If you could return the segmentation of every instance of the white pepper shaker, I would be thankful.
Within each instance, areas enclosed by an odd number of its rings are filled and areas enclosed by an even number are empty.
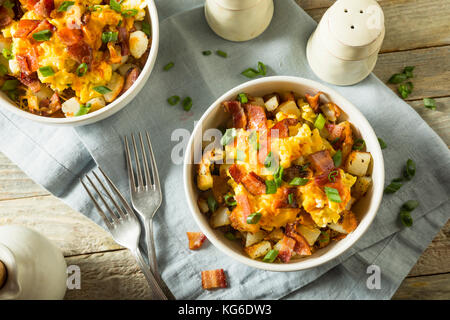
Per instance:
[[[373,70],[385,35],[384,14],[376,0],[338,0],[327,10],[309,40],[307,46],[307,57],[310,67],[318,77],[329,83],[337,85],[351,85],[359,82],[366,78]]]
[[[274,5],[273,0],[206,0],[205,9],[205,15],[207,22],[212,30],[218,35],[226,40],[235,41],[246,41],[255,38],[265,31],[269,25],[273,16],[274,10]]]

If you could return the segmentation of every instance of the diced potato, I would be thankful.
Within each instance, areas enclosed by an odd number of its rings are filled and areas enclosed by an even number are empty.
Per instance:
[[[116,72],[115,71],[112,75],[110,82],[106,85],[111,91],[103,95],[107,103],[114,101],[121,92],[124,84],[124,79],[121,75]]]
[[[265,102],[265,106],[267,110],[268,111],[272,112],[273,111],[279,106],[279,102],[278,97],[279,96],[275,95],[269,99]]]
[[[310,228],[303,225],[298,225],[297,228],[296,228],[299,233],[303,236],[310,246],[314,245],[314,244],[318,238],[320,236],[321,232],[318,228]]]
[[[357,199],[361,198],[362,197],[366,194],[370,187],[372,183],[372,178],[367,176],[362,176],[364,177],[358,177],[355,184],[352,188],[352,195]]]
[[[211,174],[210,166],[211,166],[212,151],[211,151],[204,154],[200,163],[198,167],[197,184],[198,187],[201,191],[205,191],[212,188],[213,184],[213,178]]]
[[[203,214],[207,213],[209,211],[209,207],[207,202],[206,200],[202,198],[198,198],[197,203],[200,210]]]
[[[120,65],[118,69],[119,74],[125,77],[126,73],[127,75],[128,70],[136,66],[134,65],[129,63],[125,63],[125,64]]]
[[[121,62],[116,64],[112,64],[111,66],[113,71],[114,71],[118,70],[120,66],[124,65],[128,59],[129,56],[127,55],[125,56],[121,56]]]
[[[265,238],[267,240],[269,240],[278,241],[282,239],[284,235],[283,230],[280,228],[276,228],[268,234]]]
[[[358,223],[357,219],[354,213],[350,211],[347,211],[343,212],[342,217],[339,222],[340,223],[332,223],[328,225],[329,228],[336,231],[340,233],[347,234],[353,231],[357,227]]]
[[[291,101],[295,101],[295,96],[293,92],[291,91],[287,92],[283,92],[281,95],[281,98],[283,102]]]
[[[265,106],[264,99],[261,97],[249,97],[249,101],[251,104],[260,106],[264,107]]]
[[[105,101],[103,97],[97,97],[90,100],[86,103],[86,105],[90,104],[91,105],[90,110],[90,112],[93,112],[102,108],[106,105]]]
[[[325,104],[321,104],[320,108],[325,116],[329,121],[334,122],[337,120],[337,114],[333,104],[329,103]]]
[[[362,177],[366,175],[369,165],[371,161],[371,154],[367,152],[354,151],[352,152],[351,152],[347,159],[345,167],[345,171],[346,171],[351,174]]]
[[[332,223],[328,225],[329,228],[340,233],[342,233],[347,234],[347,231],[343,228],[342,224],[334,223]]]
[[[265,232],[261,230],[255,233],[251,233],[249,232],[245,234],[245,247],[248,247],[263,240],[265,236]]]
[[[216,228],[232,224],[229,218],[230,211],[225,207],[221,207],[215,211],[211,216],[210,223],[213,228]]]
[[[18,75],[20,72],[20,68],[18,63],[16,59],[12,59],[10,60],[9,61],[9,69],[12,75]]]
[[[292,114],[296,116],[299,120],[301,117],[301,113],[296,104],[295,101],[291,100],[290,100],[283,103],[278,107],[277,112],[282,112],[286,114]]]
[[[251,246],[244,249],[249,256],[253,259],[258,259],[256,258],[264,257],[272,248],[272,244],[268,241],[263,241],[252,246]]]
[[[73,97],[69,99],[62,104],[62,110],[66,116],[67,117],[72,117],[76,115],[80,109],[81,105],[77,98],[75,97]]]
[[[134,58],[138,59],[144,54],[147,49],[148,45],[148,39],[146,35],[143,31],[135,31],[130,34],[129,39],[130,52]]]

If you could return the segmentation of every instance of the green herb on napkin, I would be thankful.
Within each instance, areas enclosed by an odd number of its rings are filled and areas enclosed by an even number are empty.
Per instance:
[[[249,78],[254,78],[258,76],[265,76],[267,73],[267,67],[264,63],[260,62],[258,62],[258,70],[252,69],[254,68],[249,68],[243,71],[241,74]]]
[[[410,213],[416,208],[419,206],[419,202],[415,200],[409,200],[402,205],[399,216],[401,221],[403,225],[407,227],[411,227],[413,224],[413,220]]]

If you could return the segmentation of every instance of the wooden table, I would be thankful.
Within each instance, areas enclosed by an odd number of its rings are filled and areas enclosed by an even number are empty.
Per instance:
[[[27,226],[37,230],[53,240],[62,250],[69,266],[73,264],[80,266],[82,273],[81,289],[67,291],[66,299],[144,299],[150,297],[146,282],[129,252],[117,245],[105,231],[79,213],[74,211],[31,180],[15,165],[0,153],[0,225],[13,223]],[[376,68],[374,73],[385,83],[393,73],[401,71],[404,66],[411,65],[415,66],[414,91],[407,101],[442,138],[446,143],[450,144],[450,27],[448,21],[450,10],[448,0],[380,0],[386,19],[386,36]],[[447,222],[413,268],[396,293],[394,299],[450,299],[450,222]],[[334,1],[331,0],[296,0],[317,22],[324,12]],[[437,111],[424,109],[422,99],[426,97],[435,98],[438,104]]]

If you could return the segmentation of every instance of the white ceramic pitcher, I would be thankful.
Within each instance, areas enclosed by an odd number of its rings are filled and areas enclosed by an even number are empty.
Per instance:
[[[23,299],[21,300],[32,299],[46,300],[53,299],[62,299],[65,294],[67,286],[67,266],[61,251],[45,237],[33,230],[20,226],[0,226],[0,260],[2,263],[0,274],[4,273],[6,268],[6,275],[4,283],[0,283],[0,300]]]
[[[263,33],[270,23],[274,12],[274,5],[273,0],[206,0],[205,9],[205,16],[208,23],[212,30],[218,35],[226,40],[235,41],[246,41],[254,38]]]

